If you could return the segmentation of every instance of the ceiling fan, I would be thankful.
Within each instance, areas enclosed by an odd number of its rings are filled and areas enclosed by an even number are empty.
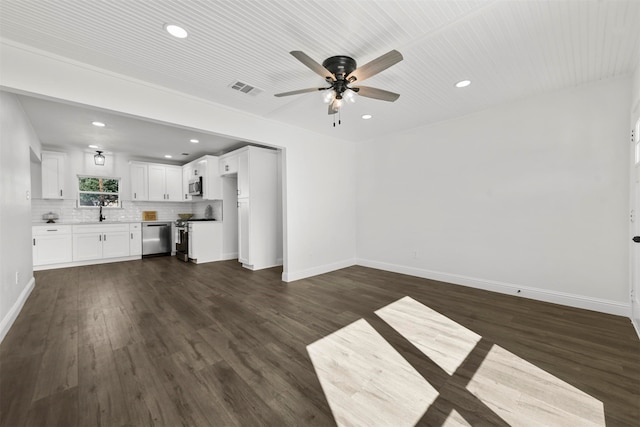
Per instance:
[[[343,100],[353,98],[354,93],[370,98],[392,102],[399,98],[399,94],[376,88],[365,86],[350,86],[354,83],[362,81],[377,74],[401,61],[403,57],[400,52],[391,49],[391,51],[358,68],[355,59],[348,56],[334,56],[326,59],[320,64],[301,51],[291,51],[290,54],[323,78],[331,86],[316,88],[310,88],[275,94],[276,97],[281,97],[317,91],[329,91],[326,98],[329,103],[328,114],[336,114],[342,105]]]

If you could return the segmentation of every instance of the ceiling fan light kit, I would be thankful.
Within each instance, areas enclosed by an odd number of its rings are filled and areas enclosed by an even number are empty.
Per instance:
[[[320,64],[301,51],[291,51],[290,54],[323,78],[330,87],[310,88],[275,94],[276,97],[281,97],[295,95],[317,91],[329,91],[323,97],[323,101],[328,104],[328,115],[334,115],[339,112],[345,101],[350,102],[355,102],[355,94],[369,98],[392,102],[398,99],[400,95],[386,90],[364,86],[350,86],[358,81],[362,81],[379,73],[401,61],[403,58],[399,51],[393,50],[358,68],[356,62],[352,57],[340,55],[327,58]]]

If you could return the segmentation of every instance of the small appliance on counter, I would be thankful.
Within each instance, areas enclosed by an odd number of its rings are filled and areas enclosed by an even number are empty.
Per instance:
[[[55,223],[55,221],[59,219],[59,216],[56,214],[52,212],[48,212],[48,213],[43,214],[43,220],[48,220],[45,222],[50,223]]]

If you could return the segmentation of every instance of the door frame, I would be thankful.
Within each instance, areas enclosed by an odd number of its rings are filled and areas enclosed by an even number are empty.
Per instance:
[[[640,236],[640,116],[636,116],[631,133],[631,143],[630,198],[630,256],[630,309],[631,320],[635,328],[640,339],[640,243],[636,243],[631,240],[634,236]]]

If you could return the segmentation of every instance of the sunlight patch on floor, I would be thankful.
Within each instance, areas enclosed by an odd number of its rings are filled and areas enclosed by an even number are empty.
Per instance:
[[[472,378],[467,388],[498,415],[511,425],[526,426],[605,426],[603,403],[598,400],[495,344],[489,352]]]
[[[470,399],[478,403],[477,416],[481,419],[489,419],[496,416],[512,426],[564,426],[599,427],[605,426],[604,409],[602,402],[497,345],[493,344],[487,354],[487,346],[478,346],[481,336],[434,310],[407,296],[375,311],[377,315],[452,377],[465,378],[466,388],[457,390],[468,394],[467,405]],[[390,426],[399,427],[415,425],[438,397],[438,391],[424,378],[363,318],[307,346],[308,353],[338,426]],[[471,424],[453,407],[442,425],[446,427],[465,427]],[[456,371],[469,356],[472,363],[480,363],[467,384],[469,364],[464,374]]]
[[[442,427],[472,427],[454,408],[451,412],[445,421],[442,425]]]
[[[437,392],[365,319],[361,319],[307,346],[307,350],[338,426],[414,426],[437,396]]]
[[[409,297],[406,296],[376,311],[375,313],[428,357],[436,363],[451,376],[474,348],[481,338],[479,335],[432,309]]]

